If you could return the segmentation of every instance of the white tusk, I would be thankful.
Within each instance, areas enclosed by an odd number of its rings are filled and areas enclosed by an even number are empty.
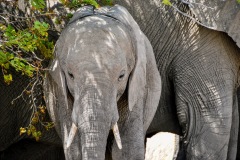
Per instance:
[[[67,143],[67,148],[69,148],[72,142],[77,131],[77,127],[73,122],[71,128],[68,138]]]
[[[114,125],[112,129],[113,129],[113,133],[118,147],[120,149],[122,149],[122,145],[120,136],[118,127],[117,123],[115,124]]]

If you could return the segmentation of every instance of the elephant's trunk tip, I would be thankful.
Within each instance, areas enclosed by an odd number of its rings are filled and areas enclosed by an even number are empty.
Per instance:
[[[117,123],[115,124],[114,124],[112,129],[113,131],[114,136],[118,147],[120,149],[122,149],[122,145],[120,136],[118,127]]]
[[[73,122],[72,124],[69,135],[67,141],[67,146],[65,147],[69,148],[72,142],[77,131],[77,127]]]

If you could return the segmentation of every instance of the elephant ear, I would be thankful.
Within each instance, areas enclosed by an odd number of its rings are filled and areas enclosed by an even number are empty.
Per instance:
[[[59,107],[61,107],[59,101],[66,107],[68,104],[66,100],[66,93],[65,78],[62,72],[61,71],[59,59],[58,60],[59,55],[56,50],[56,49],[59,50],[58,47],[61,40],[62,39],[59,39],[56,44],[55,49],[55,57],[50,64],[49,68],[49,72],[46,73],[46,76],[44,82],[44,95],[47,109],[53,122],[55,123],[55,127],[59,135],[60,135],[61,128],[60,125],[60,118],[58,117]]]
[[[47,109],[50,117],[53,122],[54,122],[56,130],[60,136],[60,125],[58,116],[56,108],[57,108],[57,98],[56,94],[58,93],[57,90],[58,90],[57,83],[53,78],[49,72],[47,72],[45,77],[44,84],[44,96]],[[57,59],[56,61],[55,59],[53,63],[57,65],[58,63]]]
[[[235,0],[224,1],[214,0],[208,1],[210,0],[189,0],[187,4],[192,12],[196,18],[202,25],[211,29],[212,29],[225,32],[237,43],[238,47],[240,47],[240,27],[239,29],[240,23],[240,4]]]
[[[71,115],[72,113],[72,103],[73,103],[71,99],[68,95],[68,90],[67,88],[65,76],[61,68],[61,60],[63,59],[61,54],[63,54],[67,51],[63,44],[65,43],[64,40],[64,33],[63,31],[61,36],[57,42],[55,48],[55,57],[51,63],[50,68],[49,66],[49,71],[46,75],[44,83],[44,93],[47,109],[53,122],[55,123],[55,128],[57,131],[62,140],[64,145],[64,149],[66,149],[67,139],[68,141],[68,136],[72,123]],[[68,151],[65,150],[65,154],[68,154]],[[75,146],[73,147],[77,147],[79,146]]]
[[[130,31],[130,33],[135,50],[135,56],[136,60],[134,69],[131,73],[129,80],[128,97],[128,103],[130,111],[132,110],[139,100],[145,99],[144,113],[144,117],[153,117],[157,108],[159,102],[161,90],[161,80],[159,72],[156,63],[152,47],[150,43],[146,37],[140,29],[138,25],[130,14],[125,8],[118,5],[116,5],[110,9],[108,13],[110,16],[115,18],[123,23],[127,26]],[[147,121],[149,122],[144,121],[145,123],[150,123],[147,126],[150,124],[151,120]]]

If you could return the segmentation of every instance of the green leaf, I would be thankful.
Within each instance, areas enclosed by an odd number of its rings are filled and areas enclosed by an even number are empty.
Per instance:
[[[4,82],[9,85],[12,81],[12,75],[10,74],[6,75],[5,73],[4,75]]]
[[[21,135],[27,132],[26,128],[22,128],[21,126],[20,131],[20,135]]]
[[[37,140],[35,141],[39,141],[39,140],[42,134],[40,131],[34,131],[33,133],[32,131],[32,136]]]
[[[0,52],[0,65],[6,69],[9,69],[9,61],[14,58],[14,55],[10,53],[6,52],[5,54],[1,49]]]
[[[165,5],[172,6],[172,3],[168,0],[162,0],[162,3]]]
[[[4,33],[4,35],[5,37],[9,39],[15,39],[16,37],[16,32],[14,28],[10,25],[9,24]]]
[[[82,3],[85,4],[91,5],[97,8],[101,7],[100,6],[95,0],[82,0]]]
[[[72,0],[71,4],[72,2],[72,5],[77,5],[81,4],[80,0]]]
[[[3,24],[1,22],[0,25],[0,29],[1,31],[5,31],[7,27]]]
[[[27,135],[30,136],[32,132],[31,129],[28,129],[27,131]]]
[[[74,0],[70,1],[64,0],[60,0],[62,4],[70,8],[75,8],[75,9],[85,4],[87,5],[91,5],[97,8],[101,7],[100,6],[96,0]],[[113,1],[111,0],[110,0],[108,1]],[[106,1],[108,0],[104,0]]]
[[[69,19],[73,17],[73,14],[72,13],[68,13],[67,16],[68,20]]]
[[[27,61],[26,60],[22,58],[14,57],[15,58],[10,61],[11,66],[15,68],[16,71],[20,71],[23,73],[21,74],[26,74],[27,76],[32,77],[34,72],[35,70],[36,72],[36,68],[32,67],[31,65],[27,64]]]
[[[0,51],[0,65],[2,65],[7,62],[7,57],[5,53],[1,50]]]
[[[112,6],[113,4],[113,0],[101,0],[101,5],[107,5]]]
[[[9,63],[6,63],[2,65],[5,69],[9,69]]]
[[[35,21],[34,24],[33,30],[40,34],[40,36],[44,36],[47,37],[48,35],[47,30],[48,32],[49,26],[47,23],[43,22]]]
[[[38,10],[41,10],[45,8],[46,7],[45,4],[44,0],[31,0],[31,5]]]
[[[26,65],[24,69],[25,74],[30,77],[32,77],[34,72],[36,69],[29,65]]]
[[[54,127],[54,123],[52,122],[46,122],[45,128],[47,129],[45,130],[48,130]]]
[[[240,4],[240,0],[236,0],[238,4]]]

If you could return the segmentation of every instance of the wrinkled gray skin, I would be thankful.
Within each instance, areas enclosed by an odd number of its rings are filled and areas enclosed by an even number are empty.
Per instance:
[[[186,155],[186,159],[201,159],[208,160],[219,159],[223,160],[230,159],[236,160],[238,131],[239,127],[239,118],[236,92],[238,87],[240,58],[240,53],[239,49],[233,41],[225,33],[214,31],[198,25],[186,17],[178,13],[171,7],[163,6],[160,1],[124,0],[119,0],[118,3],[126,7],[149,39],[153,47],[157,63],[162,79],[163,88],[159,106],[155,116],[147,132],[151,134],[161,131],[167,131],[183,135],[182,136],[183,149]],[[179,5],[178,7],[184,11],[189,12],[186,7]]]
[[[38,126],[41,130],[43,135],[38,143],[36,140],[30,136],[27,136],[27,134],[20,135],[20,127],[27,127],[29,124],[31,119],[30,118],[32,114],[31,103],[32,100],[29,94],[23,93],[23,95],[17,99],[12,103],[13,99],[17,98],[22,92],[25,87],[29,84],[30,80],[28,77],[20,75],[22,74],[11,69],[11,72],[13,75],[14,82],[9,85],[3,82],[3,76],[1,71],[0,74],[0,114],[0,160],[36,160],[47,159],[51,160],[62,159],[63,154],[63,150],[61,146],[61,141],[54,128],[47,131],[42,126]],[[42,91],[39,90],[40,88],[33,94],[36,94],[36,101],[35,101],[38,105],[43,104]],[[50,121],[49,117],[47,121]]]
[[[62,139],[66,159],[99,160],[109,159],[144,160],[144,140],[146,131],[155,113],[160,98],[161,84],[160,76],[157,68],[153,52],[149,42],[129,13],[123,7],[117,6],[110,8],[105,7],[94,11],[92,6],[86,6],[77,11],[72,19],[61,35],[56,45],[55,52],[55,58],[51,65],[49,73],[46,78],[45,85],[45,93],[48,109],[55,124],[56,128]],[[119,149],[114,138],[113,138],[111,129],[117,123],[119,130],[123,149]],[[69,139],[73,124],[77,126],[77,131],[72,143],[68,148],[67,146]]]

